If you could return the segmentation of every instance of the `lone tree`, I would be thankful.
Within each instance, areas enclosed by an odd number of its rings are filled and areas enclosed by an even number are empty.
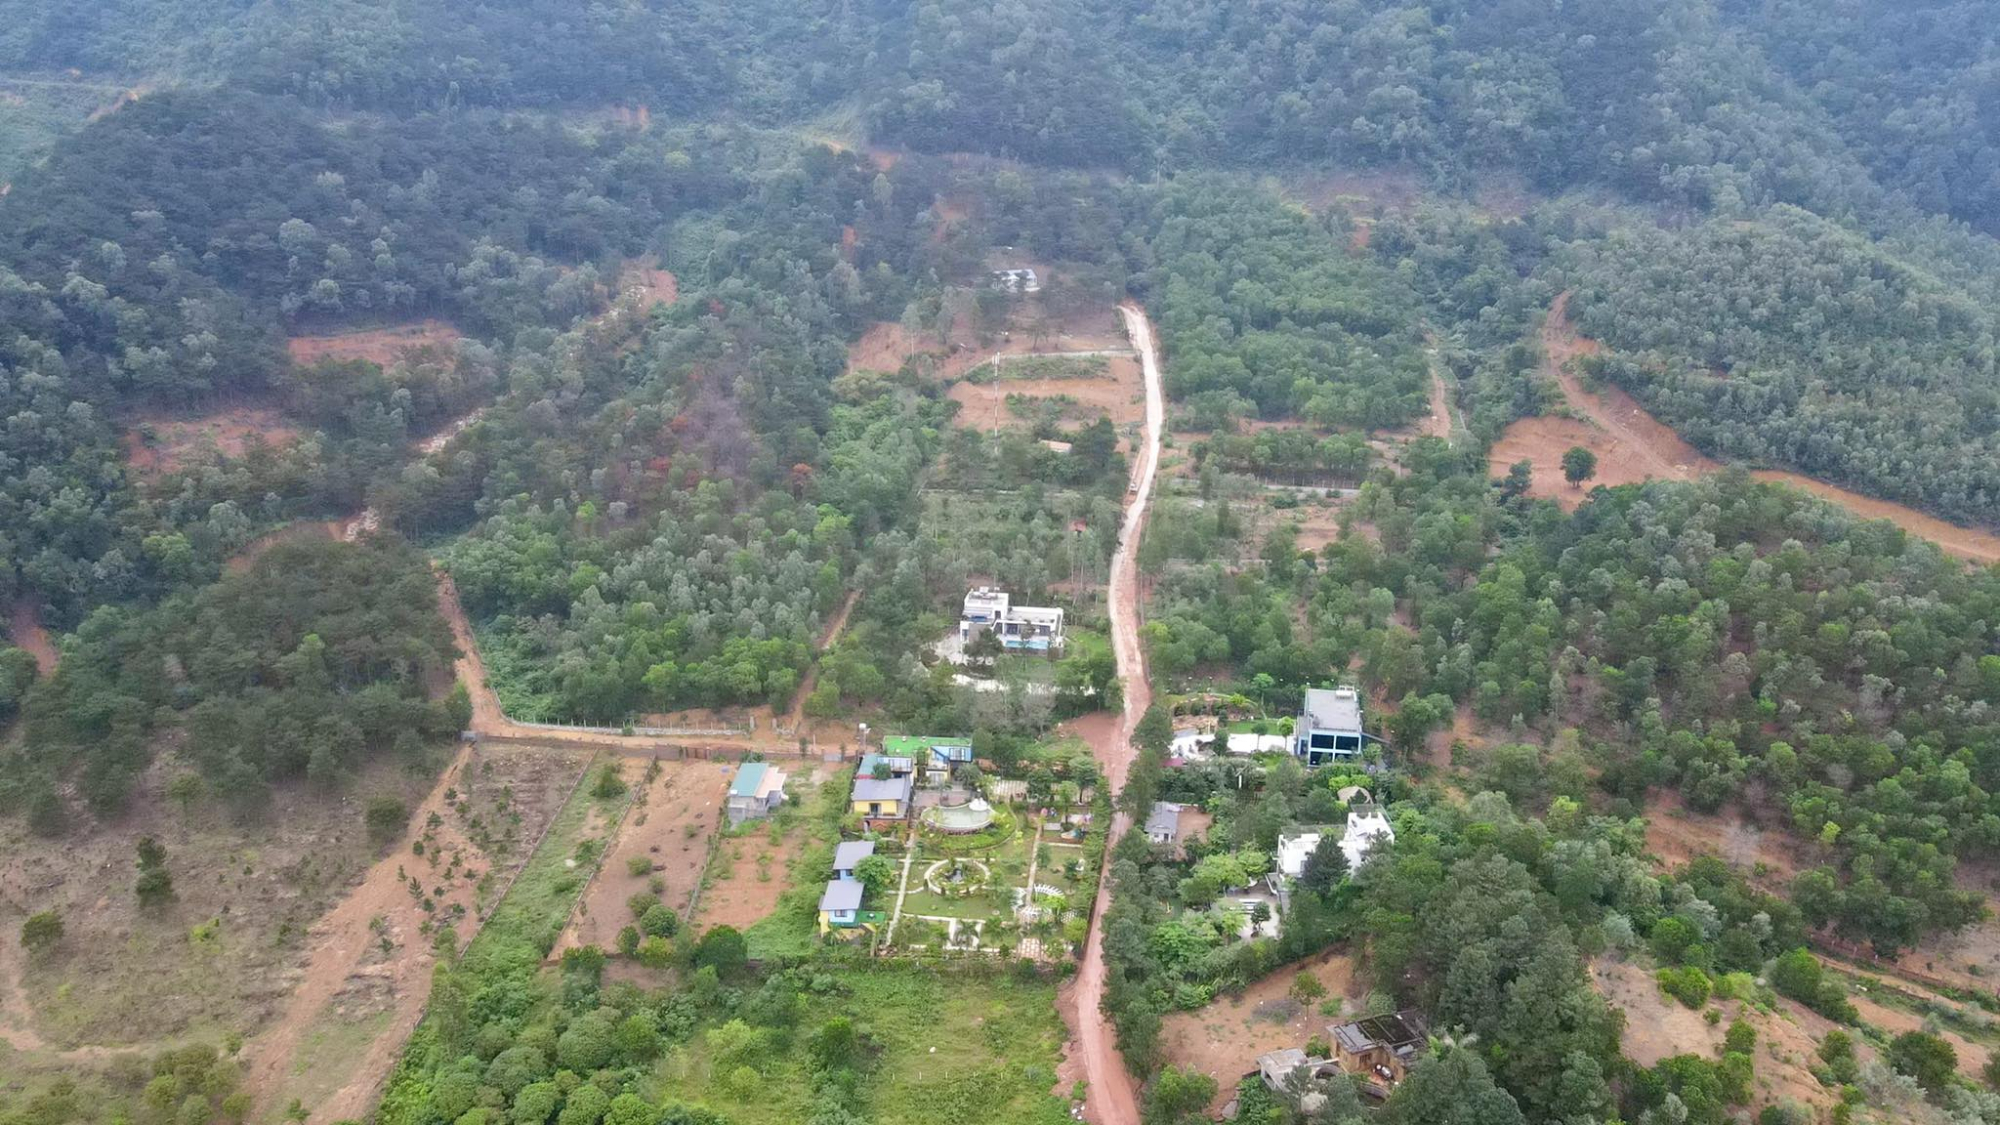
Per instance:
[[[1321,895],[1328,894],[1349,875],[1349,865],[1339,838],[1329,833],[1322,837],[1306,860],[1299,878],[1300,888]]]
[[[863,885],[868,895],[872,900],[885,893],[896,879],[897,869],[885,856],[871,855],[860,860],[855,869],[855,876]]]
[[[1597,457],[1593,452],[1583,446],[1572,446],[1562,456],[1561,462],[1565,479],[1574,487],[1579,487],[1595,475],[1597,467]]]
[[[147,835],[137,843],[137,861],[139,873],[135,886],[135,892],[142,905],[151,906],[170,900],[174,894],[171,876],[166,868],[166,849],[153,838]]]

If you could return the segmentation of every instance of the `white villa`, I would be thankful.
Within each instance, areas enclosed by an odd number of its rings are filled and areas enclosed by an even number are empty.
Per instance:
[[[1049,653],[1061,651],[1065,641],[1064,612],[1061,608],[1012,605],[1010,594],[997,588],[977,587],[966,594],[959,626],[959,639],[962,645],[987,632],[992,633],[1006,649]]]

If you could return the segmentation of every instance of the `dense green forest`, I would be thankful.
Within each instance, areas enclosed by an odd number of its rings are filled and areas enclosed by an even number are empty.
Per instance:
[[[414,764],[422,761],[427,743],[463,729],[469,708],[463,694],[431,701],[428,681],[449,668],[453,644],[436,610],[436,587],[421,556],[399,541],[379,540],[357,545],[280,544],[246,570],[146,609],[102,607],[84,621],[57,672],[24,700],[25,746],[8,752],[0,777],[7,799],[47,832],[63,827],[57,784],[73,775],[86,801],[98,813],[119,809],[156,754],[164,728],[179,728],[176,756],[219,797],[251,806],[274,784],[304,778],[331,788],[370,757],[394,753]]]

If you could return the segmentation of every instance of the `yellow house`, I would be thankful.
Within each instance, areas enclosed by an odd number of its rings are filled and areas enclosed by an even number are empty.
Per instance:
[[[855,780],[851,796],[851,808],[853,813],[867,819],[902,819],[907,815],[912,787],[911,777],[906,776],[883,779],[859,777]]]

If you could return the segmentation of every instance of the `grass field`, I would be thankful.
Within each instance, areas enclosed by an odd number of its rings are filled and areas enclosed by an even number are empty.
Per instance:
[[[842,967],[834,995],[807,995],[797,1026],[814,1029],[835,1016],[847,1016],[880,1048],[861,1092],[865,1117],[878,1125],[1052,1125],[1068,1121],[1066,1100],[1053,1095],[1057,1056],[1066,1034],[1056,1011],[1054,982],[1039,977],[933,970],[901,963]],[[753,1061],[758,1080],[752,1088],[723,1081],[704,1037],[699,1036],[668,1054],[654,1071],[658,1091],[664,1098],[709,1106],[740,1125],[789,1125],[806,1119],[811,1090],[803,1051],[772,1048]]]

